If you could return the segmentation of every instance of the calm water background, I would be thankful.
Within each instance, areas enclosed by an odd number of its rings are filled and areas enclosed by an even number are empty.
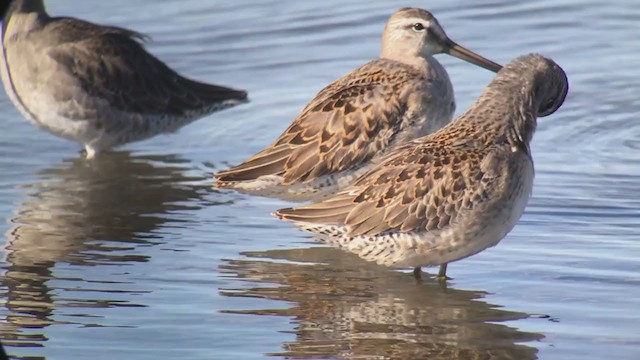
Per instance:
[[[154,37],[149,49],[183,73],[203,80],[249,89],[252,103],[207,117],[174,134],[131,145],[91,163],[79,159],[80,146],[42,132],[23,120],[3,93],[0,97],[0,214],[4,236],[0,280],[0,337],[11,354],[27,359],[255,359],[273,357],[374,359],[397,358],[463,359],[640,359],[640,53],[638,1],[586,1],[564,0],[526,1],[297,1],[290,0],[184,1],[132,0],[93,1],[49,0],[49,12],[134,28]],[[521,54],[536,51],[554,58],[568,73],[572,89],[563,108],[551,117],[541,119],[532,147],[537,173],[533,197],[520,223],[499,246],[449,267],[453,279],[446,290],[432,281],[418,286],[410,275],[367,264],[345,253],[315,245],[308,236],[268,214],[288,203],[211,190],[211,172],[241,161],[272,141],[321,87],[377,55],[384,20],[400,6],[429,6],[454,40],[502,64]],[[453,80],[460,114],[493,76],[489,72],[446,56],[438,56]]]

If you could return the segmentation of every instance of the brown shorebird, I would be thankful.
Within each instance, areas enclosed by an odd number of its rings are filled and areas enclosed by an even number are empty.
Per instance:
[[[383,33],[380,58],[366,64],[334,82],[319,92],[294,121],[274,143],[238,166],[215,174],[217,187],[232,188],[248,193],[294,200],[320,199],[333,194],[365,172],[391,149],[440,128],[450,121],[455,108],[454,93],[447,72],[432,55],[444,52],[497,73],[501,66],[462,47],[450,40],[434,16],[426,10],[414,8],[403,8],[391,16]]]
[[[141,42],[145,35],[123,28],[98,25],[77,19],[65,17],[50,17],[45,10],[43,0],[14,0],[4,4],[9,7],[3,17],[2,34],[2,53],[0,57],[0,71],[6,92],[14,104],[26,118],[38,126],[52,133],[83,144],[89,159],[104,150],[126,143],[145,139],[162,133],[173,132],[193,121],[209,114],[247,101],[247,92],[199,82],[183,77],[145,50]]]
[[[422,266],[440,265],[439,278],[446,279],[447,263],[468,257],[495,245],[512,229],[523,213],[532,191],[534,168],[529,145],[537,125],[537,118],[553,114],[562,104],[569,88],[565,72],[553,61],[539,55],[528,55],[517,58],[503,68],[471,107],[457,119],[437,132],[415,140],[397,149],[375,167],[337,195],[321,202],[295,208],[282,209],[276,212],[277,217],[291,221],[303,229],[317,234],[322,241],[355,253],[364,259],[388,266],[403,268],[412,267],[417,277]]]

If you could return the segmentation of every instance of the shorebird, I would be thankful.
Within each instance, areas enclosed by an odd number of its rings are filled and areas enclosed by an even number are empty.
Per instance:
[[[383,32],[380,57],[364,65],[327,86],[316,95],[274,143],[239,165],[215,174],[217,187],[234,189],[251,194],[276,197],[296,201],[321,199],[333,194],[365,172],[391,149],[408,141],[439,129],[451,120],[455,105],[453,89],[447,72],[432,55],[445,53],[497,73],[501,66],[451,41],[431,12],[416,8],[402,8],[390,17]]]
[[[320,202],[299,207],[278,210],[275,215],[317,235],[320,240],[358,254],[361,258],[391,267],[414,268],[414,273],[419,279],[422,266],[440,265],[438,278],[446,280],[446,267],[448,263],[465,258],[498,244],[515,225],[523,213],[532,191],[534,167],[529,145],[537,125],[537,118],[551,115],[562,105],[568,90],[566,74],[554,61],[532,53],[513,60],[500,71],[475,102],[465,113],[437,132],[412,141],[397,149],[371,170],[335,196]]]
[[[177,131],[180,127],[209,114],[247,101],[247,92],[199,82],[183,77],[145,50],[143,45],[144,35],[124,28],[99,25],[70,17],[50,17],[46,12],[43,0],[14,0],[4,4],[9,7],[3,17],[2,34],[2,55],[0,59],[0,71],[5,90],[13,103],[28,120],[51,133],[84,144],[87,158],[93,158],[97,153],[119,145],[152,137],[158,134]]]

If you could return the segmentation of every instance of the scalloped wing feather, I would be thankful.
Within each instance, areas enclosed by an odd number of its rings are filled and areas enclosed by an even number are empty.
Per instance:
[[[373,157],[386,147],[393,139],[403,121],[407,105],[407,95],[419,85],[414,81],[420,74],[415,70],[405,65],[385,60],[374,60],[323,89],[284,132],[271,146],[255,155],[240,165],[216,174],[217,182],[249,180],[268,175],[281,175],[285,184],[305,181],[336,172],[353,168]],[[275,168],[264,168],[257,165],[269,158],[287,156],[286,164],[278,171],[274,172]]]
[[[296,222],[346,226],[349,236],[372,236],[390,232],[418,232],[442,230],[456,222],[462,210],[468,210],[480,200],[486,200],[487,188],[492,185],[489,180],[495,178],[497,169],[490,168],[495,148],[477,148],[462,146],[445,146],[441,144],[426,142],[417,145],[414,143],[397,150],[374,169],[364,175],[355,183],[336,196],[323,202],[293,208],[278,210],[276,215],[284,219]]]

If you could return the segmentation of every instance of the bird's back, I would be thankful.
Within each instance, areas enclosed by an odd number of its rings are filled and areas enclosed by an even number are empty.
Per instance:
[[[272,183],[288,187],[284,192],[299,191],[299,186],[322,187],[324,196],[336,191],[338,187],[343,187],[391,149],[410,140],[436,130],[450,121],[455,106],[449,78],[439,63],[434,66],[421,69],[388,59],[376,59],[333,82],[318,93],[308,104],[288,128],[268,147],[236,167],[220,172],[216,176],[218,186],[231,187],[260,194],[264,185],[263,179],[280,179]],[[264,190],[265,195],[277,189]]]

